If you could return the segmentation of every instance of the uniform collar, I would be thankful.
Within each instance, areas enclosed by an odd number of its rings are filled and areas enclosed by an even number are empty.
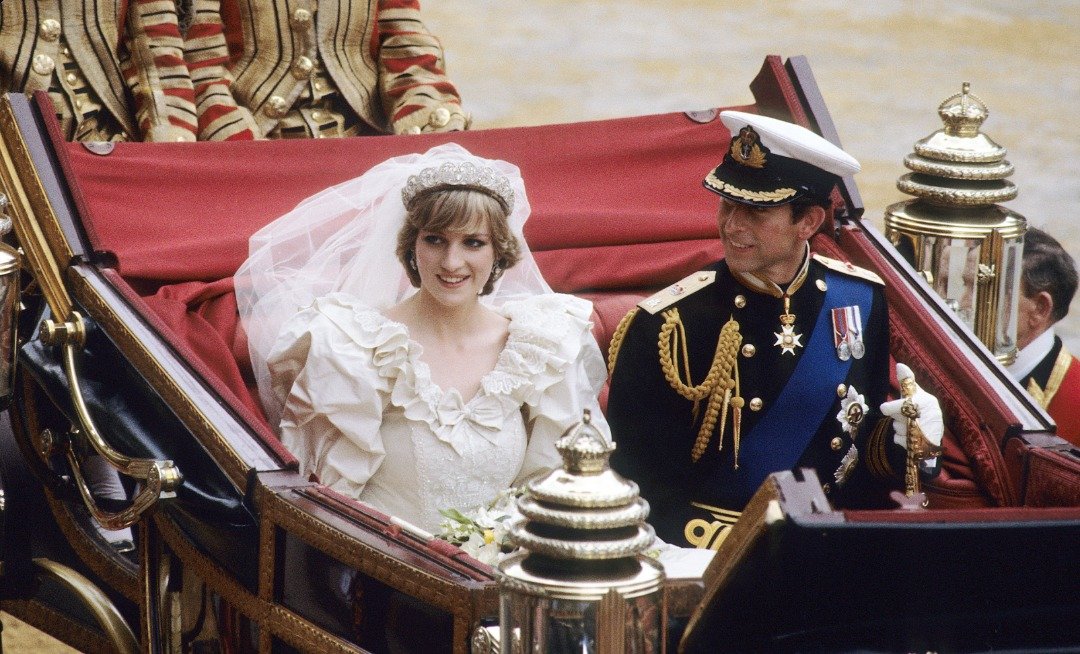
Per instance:
[[[1008,366],[1007,370],[1014,379],[1022,381],[1031,374],[1038,365],[1054,348],[1056,332],[1052,326],[1034,339],[1024,348],[1019,351],[1013,363]]]
[[[774,282],[750,273],[739,273],[732,270],[732,274],[738,282],[754,292],[770,295],[777,298],[781,298],[785,295],[792,296],[799,290],[808,277],[810,257],[809,243],[806,241],[802,263],[799,270],[793,279],[788,285],[786,291]]]

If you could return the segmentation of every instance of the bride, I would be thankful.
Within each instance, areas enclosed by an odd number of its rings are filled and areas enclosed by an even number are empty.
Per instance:
[[[283,442],[299,459],[302,473],[426,531],[437,531],[442,508],[466,510],[488,504],[498,493],[534,473],[561,464],[553,442],[590,408],[594,425],[609,434],[596,400],[607,371],[590,329],[591,304],[584,300],[550,291],[524,241],[522,227],[530,211],[519,169],[506,162],[477,158],[456,144],[445,144],[421,154],[392,158],[359,177],[317,194],[252,237],[250,256],[236,275],[237,295],[262,401]]]

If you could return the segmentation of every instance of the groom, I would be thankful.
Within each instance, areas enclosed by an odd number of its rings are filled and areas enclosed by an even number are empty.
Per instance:
[[[652,507],[651,521],[663,541],[683,546],[715,549],[768,473],[802,467],[815,470],[830,501],[848,506],[874,503],[911,468],[904,447],[912,423],[923,475],[933,471],[943,429],[937,400],[916,386],[907,411],[917,418],[901,414],[904,400],[884,403],[889,392],[889,326],[882,281],[872,272],[809,252],[809,240],[831,216],[831,192],[841,178],[859,171],[859,165],[849,154],[817,135],[792,123],[730,110],[720,116],[733,137],[722,161],[704,180],[705,188],[719,196],[717,223],[726,258],[645,299],[623,319],[624,338],[613,340],[608,419],[618,446],[611,465],[637,483]]]

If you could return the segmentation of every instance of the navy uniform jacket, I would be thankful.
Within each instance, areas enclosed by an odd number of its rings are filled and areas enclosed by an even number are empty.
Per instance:
[[[703,400],[695,417],[694,403],[675,392],[661,370],[658,342],[664,311],[637,310],[614,356],[607,415],[617,447],[611,465],[623,475],[637,482],[651,506],[650,522],[664,541],[682,546],[715,547],[766,475],[777,470],[808,467],[816,471],[833,503],[845,506],[880,505],[895,479],[903,480],[903,449],[892,444],[891,420],[882,419],[878,408],[889,392],[890,374],[888,317],[882,286],[870,272],[814,257],[809,263],[805,280],[790,296],[790,313],[795,314],[794,330],[803,346],[809,343],[826,296],[827,278],[845,280],[837,288],[856,284],[870,303],[863,339],[865,355],[849,359],[850,369],[838,379],[864,396],[868,411],[853,442],[836,417],[841,407],[839,383],[804,398],[802,388],[794,389],[800,410],[790,422],[766,433],[752,432],[777,401],[806,349],[802,346],[784,354],[777,343],[784,300],[738,282],[723,261],[713,266],[716,280],[700,289],[687,291],[673,302],[663,296],[671,287],[652,297],[668,308],[677,308],[686,334],[691,384],[700,384],[709,370],[722,325],[730,318],[738,322],[742,341],[736,361],[742,399],[739,468],[734,467],[733,425],[730,409],[721,446],[718,423],[704,452],[696,463],[690,455],[706,408]],[[808,419],[810,406],[827,407],[822,418],[804,430],[810,441],[803,448],[790,436],[802,420]],[[853,443],[860,456],[854,471],[840,485],[834,476]],[[830,322],[827,335],[829,356],[838,359]],[[691,289],[696,276],[684,280]],[[874,440],[873,457],[866,448]]]

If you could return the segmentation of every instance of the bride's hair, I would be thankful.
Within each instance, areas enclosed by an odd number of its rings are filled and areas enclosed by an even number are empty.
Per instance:
[[[503,271],[517,264],[521,257],[521,244],[509,227],[505,206],[492,195],[478,190],[456,187],[445,187],[429,190],[411,201],[397,239],[396,254],[413,286],[420,287],[420,274],[409,265],[414,256],[414,247],[420,231],[441,232],[460,232],[470,228],[479,221],[489,229],[495,257],[495,266],[480,295],[490,294]]]

